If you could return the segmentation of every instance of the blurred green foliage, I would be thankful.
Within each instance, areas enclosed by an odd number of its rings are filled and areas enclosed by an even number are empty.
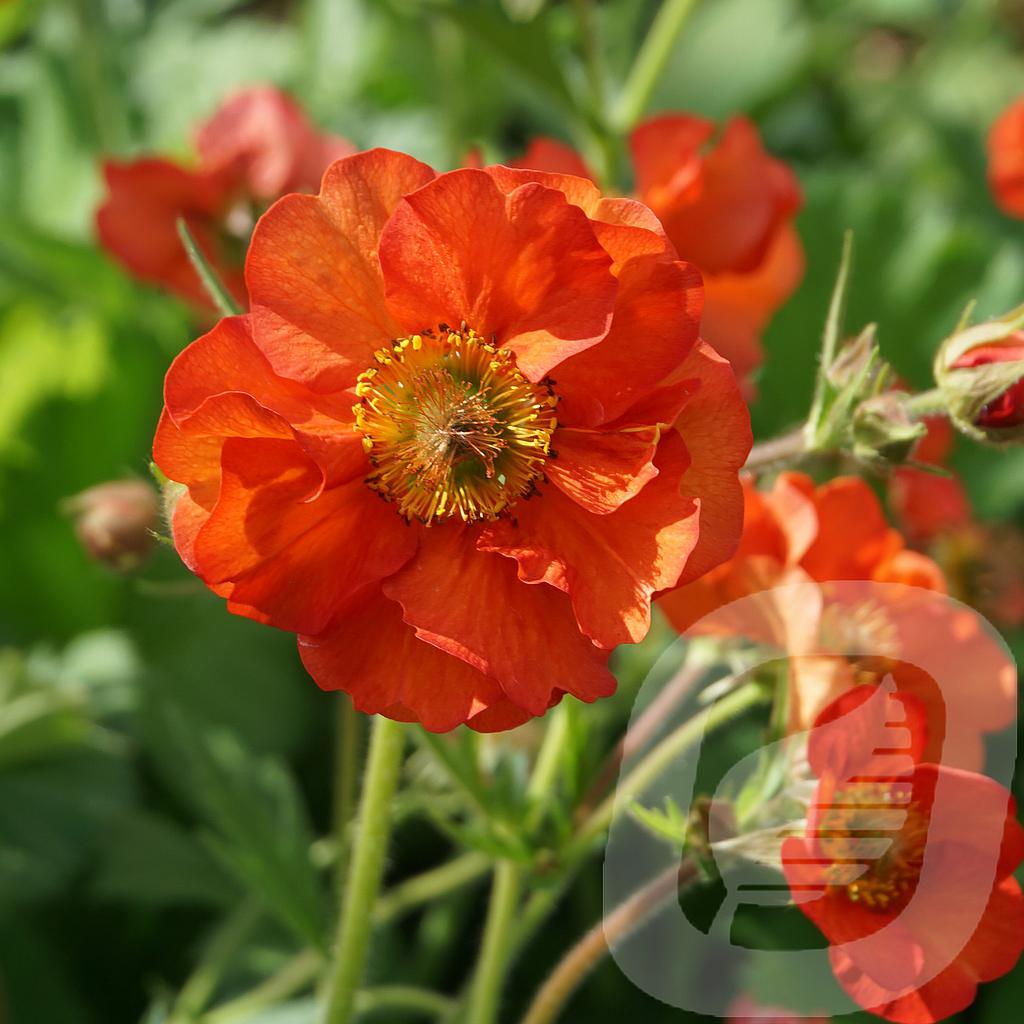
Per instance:
[[[0,1019],[25,1024],[191,1021],[188,999],[241,990],[323,939],[327,857],[310,859],[310,843],[328,828],[331,702],[303,676],[289,636],[228,616],[221,603],[192,588],[173,554],[161,548],[141,579],[112,578],[86,560],[59,509],[60,500],[102,479],[145,474],[166,364],[203,326],[192,312],[129,279],[96,248],[92,232],[101,157],[157,151],[188,158],[190,128],[242,83],[272,81],[294,92],[320,124],[363,145],[403,149],[439,167],[455,166],[474,144],[496,159],[518,155],[532,134],[555,134],[594,154],[573,4],[551,0],[264,0],[7,0],[0,8],[0,621]],[[704,0],[676,45],[649,109],[754,115],[773,151],[796,166],[806,195],[798,226],[807,251],[806,281],[769,329],[753,424],[763,438],[800,420],[809,404],[818,340],[846,226],[857,232],[848,330],[877,321],[884,353],[911,383],[927,385],[931,352],[972,297],[985,315],[1019,304],[1024,280],[1024,226],[997,213],[985,184],[984,140],[989,124],[1024,84],[1024,5],[1009,0]],[[479,899],[464,891],[380,937],[372,971],[383,982],[399,967],[409,981],[454,992],[473,947]],[[402,814],[392,877],[409,876],[444,859],[448,835],[483,850],[521,853],[425,783],[422,800]],[[620,729],[632,696],[664,637],[619,655],[623,694],[571,721],[561,775],[570,807]],[[589,865],[552,923],[514,970],[508,1007],[520,1009],[553,960],[600,912],[600,869]],[[963,444],[955,458],[982,516],[1024,525],[1024,451],[994,454]],[[608,79],[622,82],[657,5],[649,0],[608,0],[594,5]],[[571,1020],[680,1019],[633,988],[605,963],[573,1004]],[[1003,1024],[1024,997],[1021,968],[985,992],[964,1019]],[[527,813],[514,751],[492,765],[506,824]],[[244,1024],[306,1024],[314,1019],[309,1000],[236,1018]],[[628,162],[621,144],[608,160],[628,188]]]

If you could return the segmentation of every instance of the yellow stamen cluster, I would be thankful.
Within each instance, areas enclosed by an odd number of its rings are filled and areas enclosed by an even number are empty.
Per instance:
[[[921,871],[928,828],[928,819],[917,804],[908,800],[909,794],[905,788],[887,783],[860,784],[852,789],[836,793],[832,804],[819,820],[819,843],[824,854],[834,862],[832,884],[845,889],[845,895],[850,901],[875,911],[900,909],[912,895]],[[865,842],[881,845],[883,852],[875,858],[865,857]],[[849,881],[851,866],[859,863],[865,869],[855,880]]]
[[[489,343],[464,323],[458,331],[447,326],[400,339],[375,354],[376,365],[360,374],[357,385],[356,425],[373,469],[365,482],[383,497],[394,503],[402,516],[428,523],[457,516],[466,522],[495,518],[533,491],[550,451],[550,440],[556,426],[554,410],[557,400],[548,384],[531,384],[516,367],[514,353]]]

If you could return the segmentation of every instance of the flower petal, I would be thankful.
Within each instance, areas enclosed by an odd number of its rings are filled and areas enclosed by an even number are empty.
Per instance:
[[[590,512],[601,515],[612,512],[639,493],[658,473],[653,461],[658,445],[660,430],[655,426],[628,431],[606,432],[574,429],[558,429],[551,441],[557,456],[546,464],[546,474],[559,490]]]
[[[659,446],[657,458],[659,475],[637,495],[610,514],[596,515],[549,488],[539,499],[521,503],[514,519],[497,521],[482,528],[480,550],[497,552],[518,560],[520,578],[530,583],[546,582],[569,594],[580,629],[601,646],[609,649],[620,643],[640,642],[650,627],[651,594],[674,586],[697,540],[697,503],[679,494],[679,482],[688,462],[685,447],[674,433]]]
[[[414,554],[418,532],[386,506],[359,480],[324,491],[320,471],[294,441],[230,438],[223,446],[221,490],[215,508],[195,540],[195,560],[200,575],[209,584],[232,583],[231,600],[257,608],[278,628],[313,634],[322,630],[343,601],[360,588],[398,569]]]
[[[351,395],[321,396],[297,383],[278,376],[252,340],[247,316],[222,319],[212,330],[188,346],[172,363],[165,381],[165,401],[169,414],[181,426],[205,403],[208,407],[227,394],[245,394],[266,410],[286,420],[293,427],[292,434],[323,469],[326,486],[344,482],[366,471],[366,459],[353,426]],[[218,430],[207,409],[202,422],[191,423],[185,430],[207,451]],[[190,482],[159,463],[170,478]],[[227,422],[220,432],[222,437],[232,436]],[[248,431],[237,436],[262,436]],[[284,436],[279,431],[267,436]]]
[[[450,524],[425,529],[419,552],[406,567],[381,585],[385,595],[403,605],[405,621],[412,625],[420,638],[463,660],[485,674],[498,680],[509,698],[532,715],[542,715],[560,689],[588,702],[613,693],[616,682],[606,666],[607,656],[579,632],[568,599],[551,586],[526,584],[517,579],[514,562],[501,556],[476,550],[477,529]]]
[[[611,327],[604,341],[562,363],[554,375],[560,400],[558,414],[560,422],[581,426],[595,426],[618,418],[678,368],[697,341],[702,304],[701,276],[692,265],[649,255],[629,260],[619,276],[619,291]]]
[[[256,225],[246,263],[246,278],[252,300],[253,338],[279,375],[303,382],[319,391],[342,390],[353,385],[358,374],[372,363],[374,351],[402,333],[389,314],[385,301],[377,251],[382,228],[403,196],[430,181],[434,172],[409,156],[384,150],[373,150],[338,161],[326,171],[319,196],[288,195],[273,205]]]
[[[699,383],[674,424],[685,443],[691,461],[682,479],[682,493],[697,500],[700,508],[700,525],[698,541],[679,583],[691,581],[728,559],[735,551],[743,530],[743,496],[738,474],[749,453],[752,443],[749,413],[729,364],[705,342],[699,342],[678,372],[679,377]]]
[[[566,202],[564,194],[531,182],[504,196],[485,171],[465,169],[447,173],[402,201],[381,235],[380,254],[389,306],[408,334],[446,323],[457,326],[463,321],[485,336],[496,335],[498,342],[513,350],[524,373],[535,382],[568,357],[599,342],[608,332],[617,285],[609,270],[611,263],[582,211]]]
[[[299,637],[299,651],[305,666],[321,689],[347,691],[360,712],[389,714],[397,705],[431,732],[445,732],[493,708],[507,712],[508,701],[500,685],[465,662],[416,637],[415,630],[403,621],[401,607],[376,590],[355,601],[352,608],[340,615],[322,635]]]
[[[561,192],[571,204],[580,208],[588,216],[598,241],[613,260],[612,272],[617,275],[626,262],[640,255],[659,255],[671,260],[675,254],[656,215],[640,202],[628,198],[604,197],[592,180],[566,173],[556,173],[535,169],[523,169],[498,165],[485,168],[500,190],[507,195],[524,185],[533,182]]]

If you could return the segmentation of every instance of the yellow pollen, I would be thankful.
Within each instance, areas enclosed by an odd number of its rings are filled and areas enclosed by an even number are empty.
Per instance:
[[[823,853],[835,864],[829,869],[831,884],[844,890],[849,901],[876,912],[902,908],[912,895],[921,871],[928,830],[928,818],[918,805],[910,800],[908,791],[887,783],[858,784],[854,789],[836,792],[829,808],[822,813],[818,826],[818,841]],[[863,865],[863,874],[849,882],[851,865]],[[877,857],[869,856],[865,843],[880,845],[881,851]]]
[[[356,388],[356,426],[372,467],[366,484],[395,505],[402,516],[428,523],[457,516],[466,522],[495,519],[534,490],[550,452],[550,440],[556,426],[554,411],[557,400],[548,384],[533,384],[517,369],[513,352],[493,346],[464,324],[458,331],[442,324],[437,332],[427,331],[399,340],[374,354],[375,364],[359,376]]]

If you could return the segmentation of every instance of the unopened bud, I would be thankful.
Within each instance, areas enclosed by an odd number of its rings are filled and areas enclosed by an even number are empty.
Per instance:
[[[854,412],[852,430],[854,455],[865,462],[875,464],[897,465],[906,461],[916,443],[926,432],[926,424],[912,418],[907,407],[907,396],[904,392],[890,391],[875,396],[860,404]]]
[[[155,489],[142,480],[120,480],[96,485],[67,500],[64,507],[66,512],[74,518],[75,533],[89,557],[118,572],[130,572],[141,566],[151,550],[154,540],[153,531],[157,523],[158,501]]]
[[[950,419],[963,432],[976,439],[997,444],[1024,443],[1024,305],[1003,317],[972,326],[964,325],[940,346],[935,365],[935,377],[943,395]]]

